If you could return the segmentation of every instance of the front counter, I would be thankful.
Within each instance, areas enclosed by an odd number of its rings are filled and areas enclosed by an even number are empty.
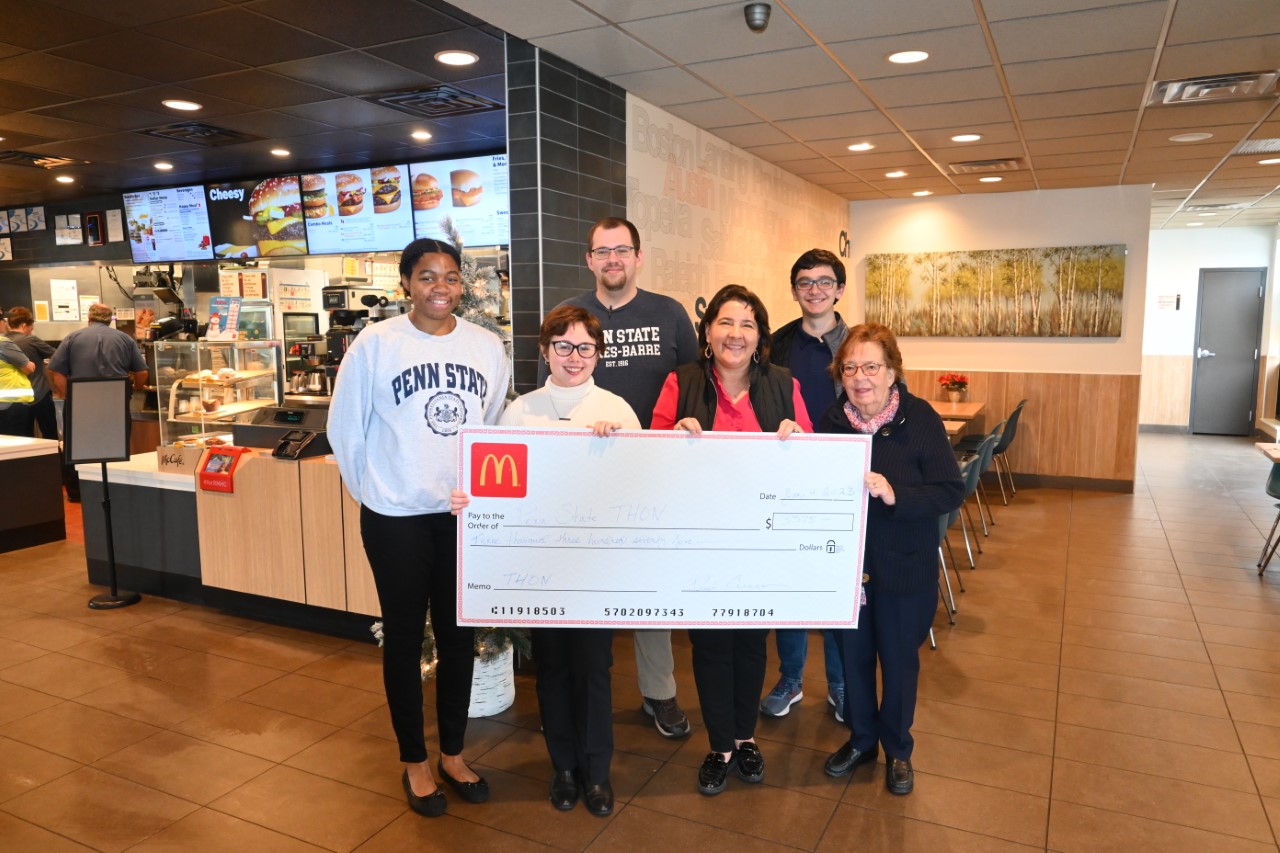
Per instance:
[[[241,457],[235,469],[233,493],[198,490],[199,474],[160,472],[155,452],[137,455],[127,462],[108,464],[119,587],[221,608],[255,618],[367,640],[370,621],[379,612],[376,593],[359,534],[359,506],[343,488],[336,463],[326,456],[297,461],[276,459],[266,450],[252,449]],[[107,560],[101,498],[100,465],[84,466],[81,470],[87,560],[91,583],[107,584]]]
[[[16,550],[65,539],[65,524],[59,442],[52,440],[0,435],[0,527],[0,553]]]

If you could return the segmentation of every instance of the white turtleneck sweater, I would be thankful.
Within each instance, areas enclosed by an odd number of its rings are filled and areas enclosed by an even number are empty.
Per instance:
[[[635,413],[623,398],[596,385],[592,377],[580,385],[568,388],[555,385],[550,378],[543,387],[521,396],[509,404],[500,417],[499,426],[536,426],[589,427],[600,421],[620,423],[622,429],[641,430],[641,424]]]

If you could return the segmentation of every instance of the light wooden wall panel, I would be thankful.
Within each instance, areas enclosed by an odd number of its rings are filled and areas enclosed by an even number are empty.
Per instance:
[[[298,463],[301,493],[301,509],[306,596],[307,604],[341,610],[347,609],[346,564],[344,550],[341,495],[342,487],[337,464],[315,457]]]
[[[1142,362],[1142,384],[1139,411],[1139,423],[1146,425],[1160,425],[1185,426],[1189,425],[1192,377],[1194,361],[1190,355],[1144,355]]]
[[[971,379],[966,399],[987,404],[980,422],[974,425],[973,431],[987,431],[1007,416],[1021,399],[1028,399],[1020,418],[1017,435],[1007,455],[1011,468],[1018,473],[1132,484],[1135,477],[1140,378],[1136,375],[987,372],[962,371]],[[906,378],[911,392],[931,400],[944,400],[946,395],[936,380],[944,371],[907,369]]]

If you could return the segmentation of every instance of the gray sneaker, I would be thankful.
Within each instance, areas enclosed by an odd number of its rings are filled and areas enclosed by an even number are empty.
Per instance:
[[[796,680],[781,678],[775,687],[760,703],[760,714],[771,717],[781,717],[788,714],[791,706],[803,699],[802,681]]]
[[[842,686],[838,687],[830,687],[828,694],[828,703],[833,707],[835,717],[837,722],[844,723],[844,718],[843,713],[845,702],[845,688]]]
[[[644,713],[653,718],[655,726],[661,735],[668,738],[681,738],[687,736],[691,730],[689,720],[677,703],[674,697],[664,700],[656,700],[644,696],[642,703],[642,709]]]

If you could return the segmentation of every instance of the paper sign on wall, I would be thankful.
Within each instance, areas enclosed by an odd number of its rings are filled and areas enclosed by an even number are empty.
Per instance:
[[[81,320],[78,297],[78,283],[74,280],[50,279],[50,293],[52,308],[52,321],[75,322]]]

